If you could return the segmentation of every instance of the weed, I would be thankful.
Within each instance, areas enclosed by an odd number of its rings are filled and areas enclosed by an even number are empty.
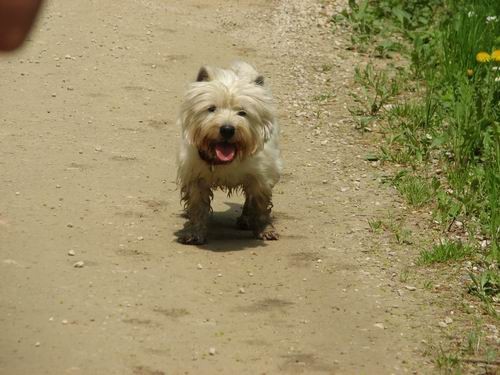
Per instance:
[[[332,64],[322,64],[321,69],[322,72],[327,72],[331,71],[334,67]]]
[[[397,243],[401,245],[406,243],[407,245],[412,244],[411,235],[412,233],[410,229],[404,227],[402,222],[396,220],[392,218],[389,218],[388,222],[384,224],[387,229],[392,232],[394,236]]]
[[[454,261],[463,259],[470,256],[473,252],[473,249],[471,247],[460,242],[446,241],[434,246],[431,250],[425,250],[421,251],[419,259],[419,263],[427,265],[437,263],[444,263],[450,261]]]
[[[402,283],[406,283],[409,279],[410,273],[408,269],[404,269],[400,272],[399,277],[399,281]]]
[[[436,221],[443,224],[448,227],[459,215],[463,208],[463,204],[452,196],[447,192],[439,188],[439,183],[435,189],[436,193],[435,196],[435,200],[437,204],[436,210],[434,212],[434,217]]]
[[[330,93],[323,93],[325,94],[320,94],[313,97],[313,100],[321,103],[329,100],[334,97],[334,94]]]
[[[436,365],[444,374],[461,374],[460,367],[461,363],[460,358],[457,354],[453,353],[447,353],[441,348],[435,359]]]
[[[492,301],[493,297],[498,297],[500,294],[500,278],[498,273],[491,270],[486,270],[477,276],[470,274],[472,284],[469,289],[469,292],[477,296],[484,301],[488,302]]]
[[[401,195],[405,197],[408,202],[413,206],[420,207],[428,203],[431,199],[433,195],[433,190],[431,185],[422,177],[408,174],[405,172],[401,172],[394,180],[394,184]]]
[[[483,335],[481,328],[477,323],[475,327],[475,328],[468,333],[467,337],[466,352],[470,355],[475,355],[479,354]]]
[[[370,229],[373,233],[377,233],[381,231],[383,228],[383,222],[380,220],[368,220],[368,223],[370,227]]]
[[[368,64],[362,69],[355,67],[355,81],[362,86],[367,105],[365,105],[363,112],[372,116],[378,113],[383,106],[388,103],[388,101],[399,93],[401,89],[401,85],[397,76],[390,77],[386,71],[376,71],[372,64]],[[360,102],[365,103],[365,99]]]
[[[423,287],[424,285],[424,288],[428,290],[432,290],[433,288],[433,282],[429,280],[427,280],[426,282],[425,280]]]

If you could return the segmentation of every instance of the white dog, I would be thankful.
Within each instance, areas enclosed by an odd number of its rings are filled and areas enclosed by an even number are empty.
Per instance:
[[[225,190],[229,195],[236,190],[240,190],[246,195],[242,213],[236,222],[241,229],[251,229],[257,238],[267,240],[275,240],[279,237],[271,222],[272,188],[280,180],[281,164],[278,142],[279,129],[276,120],[270,92],[264,85],[264,78],[249,64],[242,62],[236,62],[227,70],[205,66],[200,69],[196,81],[190,85],[181,108],[179,123],[182,128],[182,138],[178,161],[178,182],[181,188],[181,196],[189,220],[179,235],[179,242],[187,244],[201,244],[207,241],[207,222],[211,209],[210,204],[213,197],[212,190],[218,188]]]

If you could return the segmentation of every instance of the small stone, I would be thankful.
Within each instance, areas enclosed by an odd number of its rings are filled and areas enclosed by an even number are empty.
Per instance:
[[[218,277],[222,277],[223,276],[222,273],[218,273],[217,276]]]
[[[67,254],[70,256],[75,256],[76,255],[75,251],[71,249],[72,250],[69,250]]]
[[[16,261],[12,259],[6,259],[2,261],[4,262],[2,263],[7,264],[14,265],[18,265],[20,264]]]
[[[341,192],[345,192],[349,190],[349,188],[347,187],[341,187],[340,190]]]
[[[58,184],[57,183],[56,188],[60,189],[61,187],[62,186]]]
[[[73,228],[73,224],[72,223],[68,223],[67,226],[69,228]]]
[[[404,287],[406,288],[406,289],[410,291],[415,291],[417,288],[413,286],[408,285]]]
[[[213,347],[212,346],[209,350],[209,354],[212,355],[212,356],[216,354],[216,349]]]
[[[52,93],[51,95],[52,97],[56,97],[56,93]]]
[[[64,319],[60,322],[64,325],[67,325],[69,323],[68,320]]]
[[[143,236],[139,236],[138,235],[137,240],[141,241],[145,239],[144,238]]]
[[[453,319],[450,317],[445,317],[444,321],[446,324],[450,324],[453,323]]]
[[[317,262],[318,263],[322,263],[322,259],[317,259],[316,263]]]
[[[94,147],[96,148],[94,148],[96,152],[101,152],[102,151],[102,147],[98,145],[96,146]]]
[[[439,321],[441,322],[438,322],[438,326],[442,328],[447,328],[447,323],[443,321]]]
[[[244,288],[239,288],[239,293],[241,294],[245,294],[245,292],[246,292]]]
[[[385,329],[385,328],[384,324],[380,323],[376,323],[375,325],[374,323],[374,327],[381,329]]]
[[[203,266],[201,264],[197,264],[197,269],[201,270],[202,268],[203,270]]]
[[[35,347],[38,347],[42,344],[40,342],[36,342],[35,345]]]
[[[16,195],[20,195],[20,192],[16,191],[15,194]]]
[[[86,265],[85,264],[83,261],[79,261],[73,264],[74,269],[75,268],[82,268]]]

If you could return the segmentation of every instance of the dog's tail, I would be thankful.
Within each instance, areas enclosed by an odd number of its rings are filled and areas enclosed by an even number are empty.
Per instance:
[[[237,76],[241,79],[248,80],[249,82],[253,82],[259,85],[264,86],[264,77],[256,71],[256,69],[250,64],[243,61],[236,61],[231,64],[230,69],[235,72]]]

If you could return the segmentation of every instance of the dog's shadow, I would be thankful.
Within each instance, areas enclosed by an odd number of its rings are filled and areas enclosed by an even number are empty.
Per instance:
[[[251,230],[241,230],[236,225],[236,219],[241,214],[242,208],[241,204],[229,202],[224,202],[228,207],[227,211],[219,212],[213,212],[209,220],[208,233],[208,243],[201,245],[195,245],[201,249],[216,252],[227,252],[240,251],[267,246],[266,242],[255,238]],[[174,232],[177,237],[182,233],[183,229]],[[185,217],[185,213],[181,216]]]

